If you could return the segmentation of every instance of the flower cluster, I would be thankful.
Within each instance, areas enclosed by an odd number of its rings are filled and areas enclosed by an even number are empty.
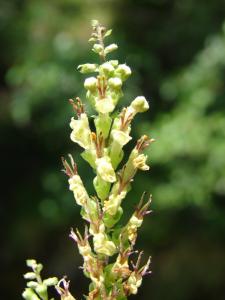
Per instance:
[[[143,195],[135,211],[125,226],[120,226],[119,222],[123,213],[123,201],[130,190],[135,174],[139,171],[148,171],[147,156],[142,151],[155,140],[145,135],[139,139],[125,162],[123,164],[124,148],[132,138],[131,133],[131,124],[136,114],[149,110],[149,102],[142,96],[136,97],[130,104],[119,112],[115,112],[116,105],[123,95],[122,88],[123,84],[131,74],[131,68],[125,64],[121,64],[116,60],[107,60],[107,55],[118,48],[115,43],[105,46],[105,39],[112,33],[97,21],[92,21],[93,32],[89,42],[94,42],[92,50],[100,56],[101,64],[89,63],[78,66],[79,71],[84,74],[92,74],[83,82],[86,90],[86,96],[96,113],[93,120],[89,118],[80,97],[70,100],[76,115],[70,121],[71,134],[70,139],[83,148],[82,158],[88,162],[94,173],[93,185],[97,195],[91,196],[86,189],[83,181],[78,172],[78,168],[71,155],[69,155],[69,161],[62,158],[65,173],[68,177],[69,190],[73,192],[75,201],[81,208],[81,216],[87,223],[83,237],[78,230],[71,230],[70,237],[76,242],[79,252],[83,258],[83,272],[91,281],[86,299],[91,300],[125,300],[130,294],[136,294],[142,282],[143,276],[150,273],[149,269],[150,259],[140,268],[142,252],[135,251],[135,245],[138,229],[142,224],[144,216],[150,212],[148,208],[152,197],[145,203]],[[61,299],[68,300],[74,299],[69,290],[69,283],[64,279],[60,280],[56,287]],[[130,261],[130,255],[138,254],[136,265]],[[32,290],[26,290],[23,295],[26,300],[37,299],[25,295]],[[42,300],[46,299],[40,296]]]

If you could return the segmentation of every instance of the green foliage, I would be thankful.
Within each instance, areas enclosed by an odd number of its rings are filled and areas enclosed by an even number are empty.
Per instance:
[[[164,206],[170,205],[180,206],[185,205],[185,202],[204,206],[208,205],[214,194],[220,196],[225,195],[225,155],[224,131],[225,125],[224,110],[221,106],[225,92],[223,83],[224,79],[225,54],[222,50],[225,46],[225,32],[223,29],[220,34],[208,40],[204,48],[195,58],[192,64],[178,73],[178,75],[166,80],[161,87],[161,94],[168,102],[173,103],[177,100],[176,108],[171,112],[162,114],[155,124],[156,129],[160,142],[157,150],[153,149],[152,154],[152,158],[155,163],[166,169],[165,181],[160,184],[153,184],[153,190],[158,200],[158,204]]]

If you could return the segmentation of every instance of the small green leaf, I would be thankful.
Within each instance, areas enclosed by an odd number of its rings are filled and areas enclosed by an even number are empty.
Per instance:
[[[96,42],[98,40],[96,38],[92,37],[87,41],[90,42]]]
[[[104,38],[110,36],[112,32],[112,29],[109,29],[109,31],[108,29],[104,35]]]

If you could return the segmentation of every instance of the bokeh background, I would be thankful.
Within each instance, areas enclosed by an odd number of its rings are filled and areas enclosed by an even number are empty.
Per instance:
[[[73,113],[67,99],[76,96],[84,97],[83,82],[84,76],[76,70],[77,65],[87,62],[95,62],[97,57],[90,52],[90,46],[87,41],[91,32],[90,19],[98,19],[114,31],[111,40],[118,43],[120,50],[110,56],[131,65],[133,76],[126,82],[124,105],[143,93],[150,101],[151,111],[136,118],[133,133],[136,138],[144,132],[158,140],[149,151],[151,170],[149,174],[139,173],[124,205],[128,216],[144,189],[153,194],[152,215],[146,219],[140,232],[137,247],[152,255],[152,275],[145,280],[138,296],[133,299],[172,300],[225,300],[225,4],[224,0],[205,1],[201,0],[58,0],[1,0],[0,17],[0,99],[1,199],[1,297],[8,300],[20,299],[25,284],[22,274],[26,271],[25,258],[36,258],[45,264],[44,274],[62,276],[67,274],[71,281],[71,289],[79,300],[87,290],[88,282],[77,267],[82,263],[76,247],[68,237],[70,226],[82,228],[78,208],[74,205],[73,196],[68,190],[66,178],[61,171],[60,156],[71,153],[75,156],[80,172],[90,189],[93,177],[87,164],[79,159],[80,149],[70,141],[68,123]]]

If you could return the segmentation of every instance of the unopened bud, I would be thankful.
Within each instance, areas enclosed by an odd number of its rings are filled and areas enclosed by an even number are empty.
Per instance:
[[[141,285],[142,281],[142,277],[138,278],[136,278],[134,271],[129,278],[127,282],[127,284],[129,287],[130,293],[133,294],[137,294],[138,289]]]
[[[104,202],[104,209],[109,215],[114,216],[117,212],[120,206],[122,201],[125,197],[127,193],[126,191],[122,191],[122,192],[116,195],[112,194],[110,195],[108,200]]]
[[[22,293],[22,297],[26,300],[40,300],[39,298],[31,288],[26,288],[24,292]]]
[[[94,77],[90,77],[86,79],[85,78],[84,86],[87,90],[94,91],[96,90],[97,84],[97,79]]]
[[[35,289],[37,287],[38,283],[35,281],[30,281],[27,283],[27,287],[30,288]]]
[[[137,113],[139,113],[147,111],[149,109],[149,105],[145,97],[143,96],[139,96],[137,97],[132,101],[131,106],[135,111]]]
[[[99,44],[94,44],[92,50],[96,53],[100,54],[103,50],[103,46]]]
[[[85,189],[82,181],[79,175],[75,175],[68,180],[69,184],[69,188],[72,192],[73,191],[75,199],[77,203],[77,204],[83,206],[87,201],[89,197],[88,196],[86,189]]]
[[[116,248],[115,244],[111,241],[108,240],[106,235],[102,233],[97,233],[99,234],[95,234],[93,238],[94,248],[97,253],[103,254],[109,256],[111,256],[115,254]]]
[[[78,69],[81,73],[85,74],[87,73],[96,72],[97,70],[98,65],[96,64],[92,64],[86,63],[88,64],[83,64],[78,66]]]
[[[36,274],[33,272],[27,272],[27,273],[23,275],[25,279],[31,280],[36,278]]]
[[[32,259],[28,259],[27,261],[26,259],[26,265],[29,267],[34,268],[38,265],[37,264],[36,260]]]
[[[143,222],[143,219],[140,219],[138,218],[134,215],[133,215],[130,220],[130,222],[129,220],[130,225],[135,226],[137,228],[141,226]]]
[[[108,53],[109,53],[114,51],[118,49],[118,46],[114,43],[112,44],[111,44],[105,48],[104,52],[106,56]]]
[[[109,60],[108,62],[114,67],[118,66],[119,62],[118,60]]]
[[[95,27],[99,25],[99,21],[94,19],[94,20],[91,21],[92,28],[93,27]]]
[[[43,266],[40,262],[38,265],[37,263],[36,270],[39,274],[43,268]]]
[[[133,160],[133,164],[136,169],[139,169],[144,171],[149,170],[149,166],[147,164],[146,166],[147,155],[141,154],[139,155]]]
[[[103,63],[100,67],[100,70],[106,75],[112,75],[114,71],[114,67],[108,62]]]
[[[130,67],[125,64],[122,64],[118,66],[115,72],[115,74],[121,78],[123,80],[121,81],[125,81],[131,74],[131,70]]]
[[[108,156],[104,156],[104,157],[96,159],[97,172],[100,177],[107,182],[115,182],[116,180],[116,176],[113,168],[111,162],[110,158]]]
[[[55,277],[50,278],[46,279],[43,281],[44,285],[49,286],[53,286],[57,284],[58,283],[58,279]]]
[[[112,77],[114,78],[110,78],[108,81],[109,86],[114,89],[116,90],[121,88],[122,84],[122,80],[121,79],[117,77]]]

